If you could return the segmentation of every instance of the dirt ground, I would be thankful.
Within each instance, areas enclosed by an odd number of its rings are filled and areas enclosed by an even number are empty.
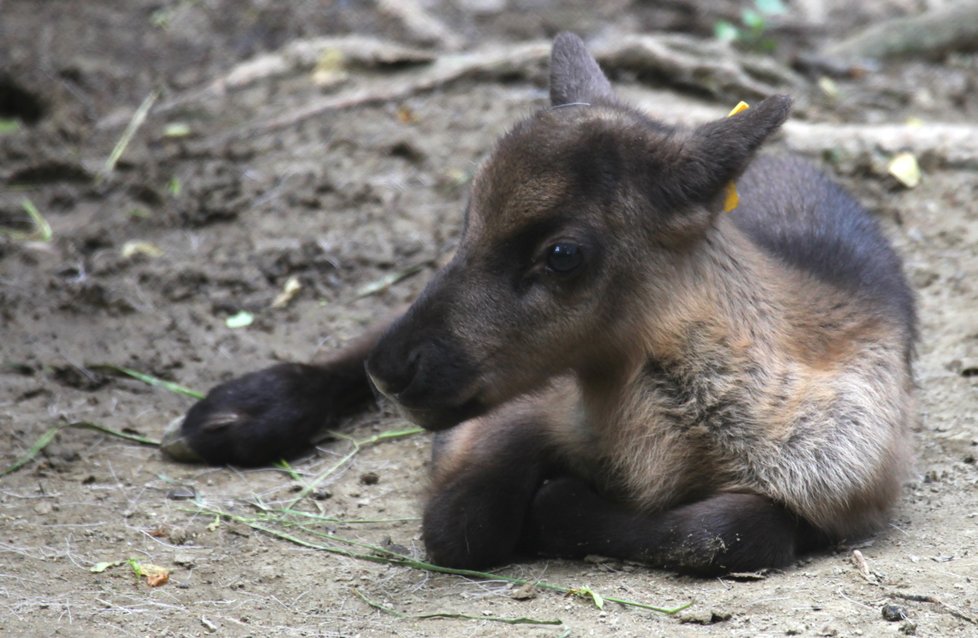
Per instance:
[[[156,438],[193,400],[110,373],[101,364],[125,366],[201,390],[242,372],[337,346],[396,303],[414,296],[457,237],[468,178],[495,136],[545,101],[545,66],[538,61],[483,73],[271,127],[271,120],[334,96],[395,87],[426,69],[404,57],[372,67],[321,54],[319,67],[261,73],[239,84],[211,85],[241,63],[304,38],[354,34],[409,45],[427,56],[546,40],[562,29],[573,29],[600,48],[627,34],[670,31],[709,41],[716,21],[736,16],[744,3],[552,2],[533,0],[398,3],[193,0],[42,2],[0,1],[0,227],[30,233],[23,201],[31,201],[51,225],[52,240],[0,235],[0,469],[17,461],[51,426],[80,420]],[[919,297],[923,331],[916,371],[921,392],[916,465],[890,528],[868,540],[804,559],[790,568],[749,578],[691,579],[613,561],[536,561],[499,571],[660,606],[692,605],[674,616],[545,591],[520,601],[505,582],[476,580],[334,555],[200,512],[199,507],[247,515],[288,504],[311,477],[328,476],[297,508],[322,515],[321,531],[422,554],[418,519],[429,446],[423,434],[367,447],[352,455],[349,441],[328,442],[288,471],[180,466],[153,449],[91,430],[65,429],[25,467],[0,479],[0,636],[777,636],[978,636],[978,154],[928,132],[963,129],[978,121],[978,55],[958,52],[927,61],[905,59],[819,84],[820,74],[800,75],[794,121],[776,145],[796,150],[821,163],[877,213],[902,254]],[[784,65],[857,27],[939,3],[904,1],[888,3],[799,2],[765,27]],[[720,117],[744,95],[712,95],[663,75],[611,68],[622,95],[671,121]],[[903,127],[909,119],[924,177],[915,189],[904,188],[885,172],[893,151],[872,132]],[[381,407],[349,425],[357,440],[406,425]],[[93,572],[96,564],[131,559],[172,569],[168,583],[151,588],[125,564]],[[156,94],[152,109],[110,171],[104,166],[138,105]],[[559,620],[561,625],[508,625],[492,617]],[[291,277],[302,285],[291,301],[271,307]],[[225,320],[243,310],[255,316],[251,326],[230,329]],[[907,618],[885,619],[885,605],[898,605]],[[357,593],[403,614],[399,617],[371,607]],[[868,574],[851,561],[854,548],[866,558]],[[436,611],[475,618],[418,618]],[[404,13],[417,3],[425,14]]]

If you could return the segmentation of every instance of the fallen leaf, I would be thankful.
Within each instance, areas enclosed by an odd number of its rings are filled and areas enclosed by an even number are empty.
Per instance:
[[[184,122],[173,122],[166,125],[163,132],[164,137],[173,138],[186,137],[190,135],[192,131],[190,125]]]
[[[90,572],[95,573],[101,573],[111,568],[122,565],[126,562],[121,560],[117,561],[98,562],[90,568]]]
[[[242,310],[226,319],[225,323],[228,328],[235,329],[244,328],[250,326],[254,321],[254,316],[252,313]]]
[[[914,188],[920,183],[921,177],[921,172],[916,158],[911,152],[902,152],[893,157],[888,164],[888,172],[907,188]]]
[[[571,595],[583,598],[590,598],[594,605],[599,609],[603,609],[604,603],[603,597],[588,586],[580,586],[582,587],[573,588],[568,591],[566,595]]]
[[[389,273],[380,278],[357,289],[356,294],[357,298],[365,297],[383,291],[402,280],[419,272],[424,269],[426,263],[420,263],[408,267],[403,270]]]
[[[167,583],[169,579],[169,570],[164,570],[159,572],[155,572],[151,574],[146,574],[145,578],[147,583],[150,587],[156,587],[161,586]]]
[[[136,576],[145,578],[148,585],[152,587],[160,586],[168,582],[170,570],[167,568],[153,564],[145,563],[141,563],[135,559],[130,559],[127,561]]]

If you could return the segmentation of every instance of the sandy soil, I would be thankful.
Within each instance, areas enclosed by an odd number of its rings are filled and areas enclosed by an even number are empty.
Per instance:
[[[551,37],[559,29],[573,29],[596,41],[667,28],[706,38],[717,18],[736,14],[737,3],[599,3],[502,2],[426,3],[439,24],[417,24],[367,3],[202,0],[62,3],[0,1],[0,120],[18,119],[19,129],[0,134],[0,227],[27,229],[22,201],[29,197],[53,228],[50,243],[0,236],[0,468],[15,462],[49,427],[83,420],[155,438],[192,400],[109,373],[100,364],[122,365],[203,390],[238,373],[336,346],[395,303],[415,295],[458,233],[467,180],[493,138],[546,99],[542,66],[467,78],[407,97],[336,110],[275,131],[246,128],[366,81],[392,82],[418,70],[409,64],[349,69],[333,88],[316,87],[308,70],[264,78],[225,93],[197,91],[245,60],[305,37],[356,33],[419,46],[430,52]],[[88,430],[65,429],[35,460],[0,480],[0,636],[647,636],[651,635],[978,636],[978,305],[978,157],[937,144],[920,158],[925,172],[918,188],[904,189],[885,173],[888,155],[870,144],[821,149],[790,127],[779,145],[802,150],[835,174],[882,218],[919,293],[924,335],[919,350],[920,417],[916,467],[889,530],[753,579],[694,580],[614,561],[541,561],[507,567],[500,572],[662,606],[693,605],[675,616],[541,591],[520,601],[507,583],[474,580],[334,555],[198,511],[218,509],[247,516],[288,504],[306,481],[330,470],[352,450],[347,440],[328,442],[289,472],[188,466],[168,462],[154,449]],[[919,138],[935,124],[964,125],[978,120],[978,56],[958,54],[933,62],[893,62],[858,78],[838,78],[830,98],[809,78],[800,92],[796,120],[816,125],[897,125],[920,118]],[[311,522],[312,529],[423,554],[417,517],[425,483],[428,441],[421,435],[366,447],[344,462],[297,508],[329,517]],[[669,87],[668,79],[617,73],[623,94],[670,119],[721,116],[740,96],[709,99]],[[819,29],[773,29],[781,60],[897,10],[884,3],[866,3],[857,10],[832,2]],[[110,175],[99,174],[136,106],[157,88],[161,97]],[[172,569],[168,584],[151,588],[126,565],[91,572],[95,564],[132,559]],[[357,440],[405,425],[381,407],[349,425]],[[364,286],[414,267],[421,271],[372,295],[358,296]],[[303,286],[284,308],[270,306],[292,276]],[[506,625],[488,617],[558,619],[562,625]],[[248,328],[228,329],[225,320],[244,309],[256,317]],[[399,618],[368,606],[355,592],[404,614]],[[468,614],[476,619],[420,619],[429,612]],[[167,125],[187,124],[187,137],[166,137]],[[885,605],[898,605],[907,619],[885,620]],[[866,557],[868,575],[851,562],[854,548]],[[125,254],[142,241],[160,252]]]

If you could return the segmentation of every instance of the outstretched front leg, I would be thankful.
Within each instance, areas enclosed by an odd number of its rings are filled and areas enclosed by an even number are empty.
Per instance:
[[[213,388],[206,397],[191,407],[184,419],[173,424],[164,435],[161,448],[164,453],[177,460],[248,466],[264,465],[309,451],[318,432],[367,407],[374,397],[364,367],[365,359],[392,321],[385,321],[375,325],[354,342],[309,364],[283,363],[235,378]]]
[[[528,544],[540,554],[573,558],[593,554],[639,561],[685,573],[703,576],[784,566],[794,561],[798,553],[814,549],[826,540],[812,526],[769,498],[757,494],[719,492],[666,511],[645,513],[614,502],[600,495],[585,482],[573,478],[562,478],[545,484],[538,491],[530,508],[527,525]]]

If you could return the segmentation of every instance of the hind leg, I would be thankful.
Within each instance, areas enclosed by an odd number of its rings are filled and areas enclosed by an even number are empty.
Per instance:
[[[794,561],[798,552],[812,549],[818,542],[818,535],[809,525],[778,504],[763,496],[743,493],[717,493],[694,502],[653,514],[643,513],[605,499],[584,482],[570,477],[549,482],[536,493],[528,515],[527,542],[536,551],[546,555],[574,557],[596,554],[617,558],[636,560],[686,573],[704,576],[782,566]]]
[[[534,495],[545,478],[561,466],[562,449],[560,417],[576,398],[573,386],[558,394],[514,401],[485,416],[468,421],[436,436],[433,451],[432,487],[423,515],[423,535],[429,558],[437,564],[459,568],[483,568],[512,561],[519,553],[526,515]]]

